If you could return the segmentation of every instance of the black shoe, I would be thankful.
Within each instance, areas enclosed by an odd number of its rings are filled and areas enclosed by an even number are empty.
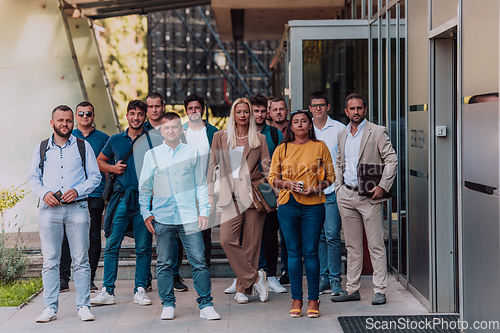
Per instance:
[[[152,281],[150,280],[148,280],[145,290],[147,291],[145,292],[151,292],[153,290],[152,287]]]
[[[99,290],[97,286],[95,285],[94,281],[91,281],[90,286],[90,290],[91,294],[93,292],[98,292]]]
[[[381,305],[386,303],[386,298],[384,294],[380,293],[376,293],[372,301],[372,305]]]
[[[60,293],[65,292],[66,292],[70,291],[69,286],[69,282],[65,281],[60,281]]]
[[[174,291],[182,292],[184,291],[188,291],[188,287],[184,284],[183,283],[183,279],[179,276],[175,276],[174,279]]]
[[[287,273],[283,273],[279,280],[279,283],[283,286],[290,286],[290,284],[289,275]]]
[[[358,290],[351,294],[348,294],[347,290],[343,292],[338,296],[333,296],[331,299],[332,302],[337,302],[356,301],[360,301],[360,294]]]

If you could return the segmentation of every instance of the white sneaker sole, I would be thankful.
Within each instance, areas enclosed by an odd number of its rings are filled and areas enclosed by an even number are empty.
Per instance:
[[[115,300],[100,302],[92,302],[92,299],[91,301],[91,305],[97,306],[104,305],[112,305],[116,304],[116,301]]]
[[[37,318],[36,323],[45,323],[56,320],[58,318],[55,316],[53,316],[47,319],[38,319]]]
[[[150,305],[152,304],[151,301],[147,302],[143,302],[141,303],[140,301],[136,300],[134,300],[134,303],[137,304],[142,305],[140,306]]]
[[[268,288],[269,292],[278,293],[285,293],[287,292],[286,288],[285,290],[279,290],[277,291],[276,289]]]
[[[220,316],[218,317],[214,317],[208,318],[207,316],[200,313],[200,318],[210,320],[220,320]]]
[[[236,292],[236,290],[233,290],[227,289],[223,292],[226,294],[235,294]]]
[[[237,300],[235,301],[239,304],[245,304],[249,303],[249,300]]]
[[[80,320],[85,322],[86,321],[93,321],[96,319],[92,317],[90,318],[86,318],[82,319],[79,315],[78,317]]]

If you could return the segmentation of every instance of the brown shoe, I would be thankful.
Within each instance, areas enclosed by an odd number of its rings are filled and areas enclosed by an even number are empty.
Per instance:
[[[319,306],[320,302],[319,300],[313,301],[315,300],[310,300],[308,301],[308,305],[307,316],[310,318],[315,318],[319,317]]]
[[[301,317],[301,310],[303,303],[303,301],[301,300],[292,300],[292,308],[290,311],[290,315],[292,318],[296,318]]]

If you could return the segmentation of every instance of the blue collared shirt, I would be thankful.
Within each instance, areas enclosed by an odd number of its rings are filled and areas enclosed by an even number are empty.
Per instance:
[[[316,138],[321,141],[325,142],[329,150],[334,164],[337,156],[338,148],[338,133],[346,127],[345,125],[338,121],[334,120],[327,116],[327,120],[325,124],[322,129],[319,129],[313,124]],[[326,194],[332,194],[335,190],[335,185],[333,184],[323,191]]]
[[[95,129],[94,129],[85,137],[79,129],[74,129],[72,134],[76,137],[82,139],[88,142],[91,146],[95,154],[96,159],[110,137],[107,134]],[[96,188],[89,196],[95,198],[101,197],[106,183],[105,173],[101,171],[101,182]]]
[[[153,215],[156,221],[163,224],[172,224],[176,225],[193,223],[198,221],[197,202],[200,216],[209,217],[210,207],[208,200],[208,190],[205,172],[197,149],[181,142],[174,150],[165,143],[146,153],[139,182],[139,202],[142,216],[145,219]]]
[[[54,143],[52,134],[48,142],[46,154],[46,158],[44,162],[44,171],[43,178],[39,167],[40,159],[40,144],[37,145],[34,152],[28,178],[32,191],[42,199],[49,192],[57,192],[59,189],[63,194],[71,189],[75,189],[78,195],[77,200],[87,198],[90,193],[100,184],[101,177],[94,152],[89,143],[85,141],[85,151],[87,179],[85,177],[85,171],[83,167],[75,136],[70,135],[65,145],[61,147]]]
[[[351,133],[351,123],[348,124],[347,129],[347,136],[345,144],[345,162],[344,181],[347,185],[354,186],[358,186],[357,169],[359,158],[359,153],[361,142],[361,140],[366,122],[366,118],[362,123],[358,125],[358,130],[353,136]]]
[[[126,161],[126,167],[123,174],[117,175],[116,181],[118,185],[125,189],[129,187],[138,187],[138,179],[141,171],[145,153],[150,149],[145,130],[133,141],[128,134],[128,128],[126,131],[113,135],[107,142],[101,152],[108,158],[113,160],[114,163],[124,159],[133,145],[134,149],[132,156]],[[162,138],[156,135],[149,133],[152,146],[153,148],[161,144]]]

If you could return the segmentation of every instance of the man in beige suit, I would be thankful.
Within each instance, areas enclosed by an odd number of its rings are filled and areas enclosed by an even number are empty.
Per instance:
[[[332,302],[356,301],[360,300],[359,288],[363,259],[363,226],[366,233],[371,260],[373,268],[374,297],[372,301],[373,305],[386,304],[385,292],[387,284],[386,254],[383,236],[382,215],[381,211],[384,193],[390,191],[397,169],[397,157],[388,135],[386,127],[375,125],[365,119],[367,109],[366,104],[361,96],[357,94],[350,94],[346,99],[346,107],[345,112],[350,120],[349,126],[338,134],[338,152],[335,166],[337,202],[341,217],[348,256],[347,265],[347,280],[346,289],[341,295],[332,297]],[[358,193],[359,175],[359,165],[383,168],[382,176],[378,184],[369,191],[371,196],[363,196]]]

